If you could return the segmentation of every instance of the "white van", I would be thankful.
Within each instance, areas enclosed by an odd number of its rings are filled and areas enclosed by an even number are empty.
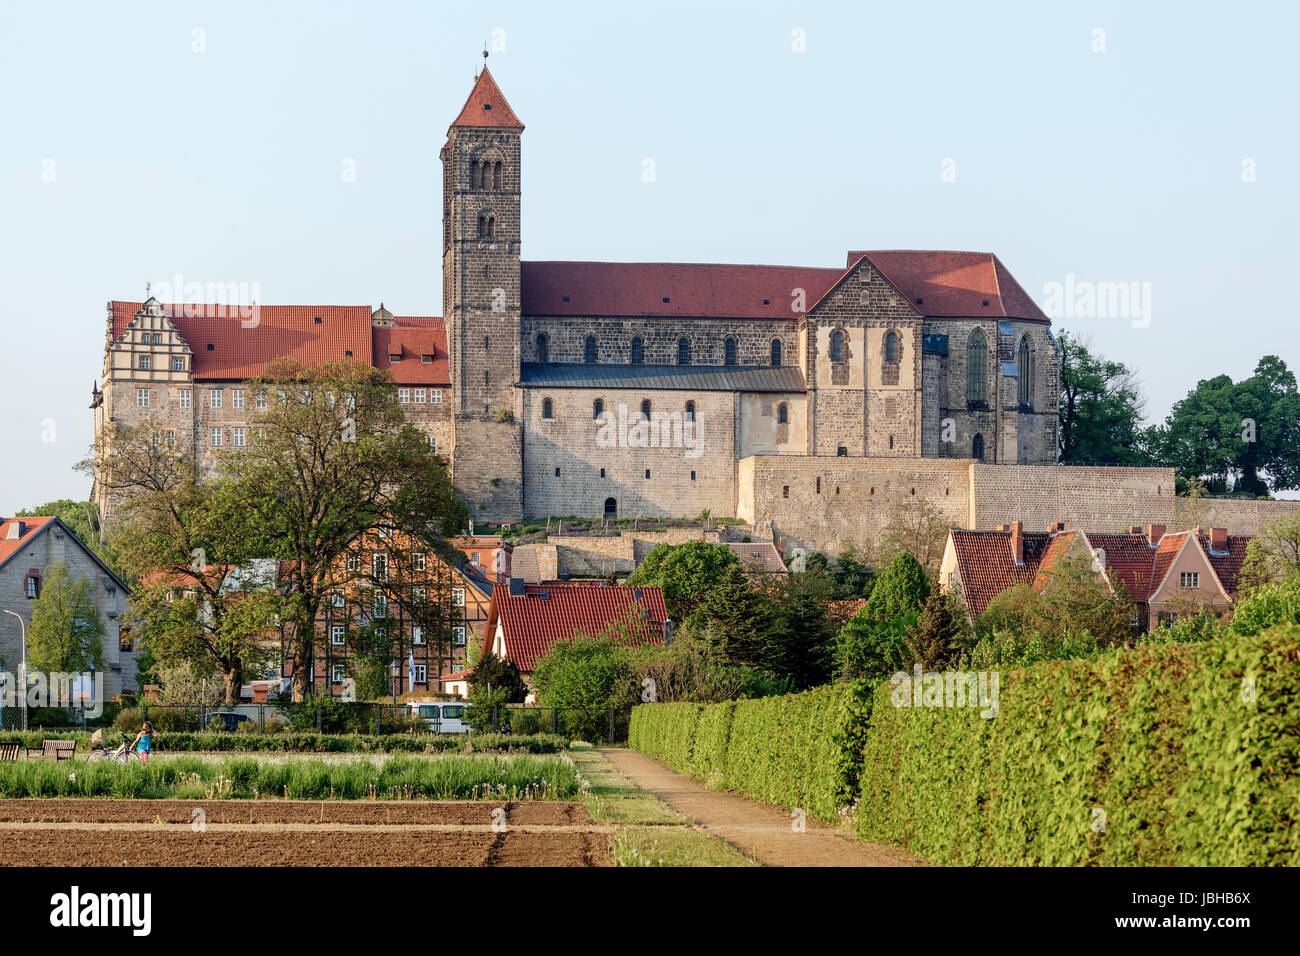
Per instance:
[[[471,704],[467,703],[450,703],[423,702],[409,704],[412,715],[424,720],[432,733],[459,734],[469,733],[470,729],[466,713]]]

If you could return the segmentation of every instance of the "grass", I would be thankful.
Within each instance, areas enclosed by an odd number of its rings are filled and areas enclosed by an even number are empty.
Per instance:
[[[579,775],[581,798],[592,821],[618,826],[610,848],[613,859],[619,866],[751,866],[759,864],[730,844],[693,826],[690,820],[653,796],[642,791],[611,765],[599,751],[575,748],[567,756]]]
[[[184,755],[142,764],[89,763],[81,761],[29,761],[0,764],[0,798],[102,797],[156,799],[274,798],[315,800],[398,799],[467,800],[557,800],[573,798],[579,791],[579,779],[573,763],[562,757],[525,755],[424,757],[395,755],[380,760],[360,759],[328,761],[312,757],[269,759],[234,757],[216,760]]]

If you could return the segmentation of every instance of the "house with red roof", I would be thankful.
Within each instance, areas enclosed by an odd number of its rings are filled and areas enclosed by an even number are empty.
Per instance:
[[[120,625],[131,589],[56,516],[0,518],[0,613],[0,659],[0,669],[17,674],[25,658],[25,638],[31,626],[33,606],[41,599],[52,564],[63,561],[73,582],[85,579],[89,584],[95,610],[106,630],[100,640],[103,652],[102,695],[107,699],[126,691],[137,691],[136,658],[142,649],[129,629]]]
[[[551,582],[531,586],[516,578],[494,589],[487,623],[488,651],[511,660],[519,669],[531,691],[535,663],[561,641],[571,641],[577,635],[597,635],[622,622],[629,625],[625,638],[635,645],[662,645],[671,639],[672,623],[669,619],[661,588]]]
[[[1113,589],[1135,604],[1134,628],[1150,629],[1172,622],[1195,606],[1216,614],[1230,611],[1236,599],[1240,572],[1251,536],[1230,534],[1223,528],[1170,532],[1161,524],[1130,528],[1127,533],[1104,533],[1067,530],[1061,522],[1044,532],[1025,531],[1020,521],[988,531],[950,529],[939,573],[940,587],[958,598],[973,618],[983,614],[995,597],[1014,586],[1025,584],[1040,590],[1050,586],[1052,572],[1067,561],[1079,557]]]
[[[442,152],[441,315],[419,302],[402,315],[371,305],[268,305],[172,295],[108,303],[102,384],[91,393],[97,437],[109,426],[154,420],[210,474],[249,441],[262,400],[246,384],[282,355],[315,364],[350,359],[392,373],[399,404],[450,464],[454,482],[479,520],[514,521],[526,516],[571,515],[617,517],[738,513],[738,501],[754,494],[739,463],[756,456],[836,458],[956,458],[1001,463],[1044,464],[1055,462],[1058,349],[1047,317],[1000,259],[989,251],[891,250],[848,251],[843,263],[820,266],[655,262],[536,261],[522,259],[523,124],[490,71],[483,67],[449,128]],[[97,484],[96,500],[107,513],[112,505]]]

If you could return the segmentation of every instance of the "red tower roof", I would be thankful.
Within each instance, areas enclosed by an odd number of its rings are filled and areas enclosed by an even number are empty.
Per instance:
[[[470,94],[461,112],[451,125],[453,127],[498,127],[523,129],[523,125],[514,113],[485,66],[480,73]]]

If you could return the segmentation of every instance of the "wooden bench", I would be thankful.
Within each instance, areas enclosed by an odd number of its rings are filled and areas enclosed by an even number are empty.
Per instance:
[[[76,741],[44,739],[40,749],[32,748],[26,748],[26,759],[50,759],[57,760],[72,759],[75,753]]]
[[[21,746],[19,742],[9,742],[5,743],[0,743],[0,762],[16,762]]]

